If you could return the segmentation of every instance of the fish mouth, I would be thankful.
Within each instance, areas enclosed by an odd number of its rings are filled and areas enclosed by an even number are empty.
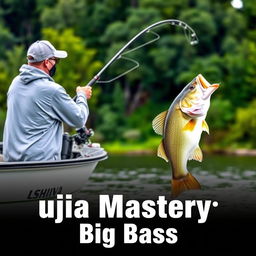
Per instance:
[[[188,110],[187,115],[193,118],[195,118],[200,117],[205,115],[205,112],[204,112],[199,109],[193,111],[189,111]]]
[[[200,73],[197,77],[198,82],[200,83],[202,87],[206,89],[210,87],[211,85]]]
[[[213,92],[219,88],[219,84],[210,84],[200,73],[197,77],[197,83],[198,81],[204,90],[204,93],[203,100],[205,100],[209,98]]]
[[[212,95],[214,91],[218,89],[219,85],[220,84],[211,84],[213,85],[209,86],[207,90],[203,92],[203,100],[207,100]]]
[[[219,84],[210,84],[200,73],[197,77],[198,82],[199,82],[204,89],[209,89],[207,88],[211,87],[215,88],[215,91],[219,86]]]
[[[213,84],[209,87],[213,87],[217,89],[218,87],[219,89],[220,84]]]

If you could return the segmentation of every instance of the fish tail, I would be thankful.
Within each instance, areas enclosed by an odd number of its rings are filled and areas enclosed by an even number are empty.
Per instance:
[[[186,176],[180,179],[174,179],[171,181],[172,191],[172,197],[176,197],[181,193],[184,191],[188,190],[197,189],[201,189],[201,185],[200,184],[196,179],[194,176],[189,173]]]

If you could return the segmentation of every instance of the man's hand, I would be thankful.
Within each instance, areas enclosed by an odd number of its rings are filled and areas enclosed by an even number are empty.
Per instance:
[[[92,88],[91,86],[87,86],[83,87],[79,86],[76,88],[76,92],[83,92],[88,100],[89,99],[90,99],[92,95]]]

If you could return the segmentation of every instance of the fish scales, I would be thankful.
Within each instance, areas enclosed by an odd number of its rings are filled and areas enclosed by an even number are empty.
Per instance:
[[[158,148],[158,156],[170,163],[172,170],[172,179],[171,183],[173,196],[179,195],[182,191],[190,189],[200,189],[201,187],[199,183],[187,170],[187,161],[193,159],[198,161],[202,161],[202,152],[199,146],[202,131],[205,131],[209,133],[208,126],[205,120],[210,104],[210,99],[211,95],[219,86],[217,83],[212,85],[200,74],[190,82],[175,99],[169,109],[169,110],[158,115],[153,121],[153,128],[157,134],[162,135],[163,139]]]

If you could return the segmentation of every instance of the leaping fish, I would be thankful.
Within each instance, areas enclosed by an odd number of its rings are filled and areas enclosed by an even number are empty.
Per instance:
[[[219,84],[211,84],[200,74],[188,84],[185,87],[175,99],[167,111],[161,113],[155,117],[152,123],[153,128],[156,133],[163,136],[162,141],[158,148],[157,155],[170,163],[172,170],[172,178],[171,182],[172,196],[175,197],[185,190],[196,189],[200,189],[201,187],[198,181],[187,171],[187,161],[193,159],[201,162],[203,158],[202,152],[199,146],[202,131],[206,131],[209,135],[209,129],[205,120],[210,104],[210,99],[212,94],[219,86]]]

